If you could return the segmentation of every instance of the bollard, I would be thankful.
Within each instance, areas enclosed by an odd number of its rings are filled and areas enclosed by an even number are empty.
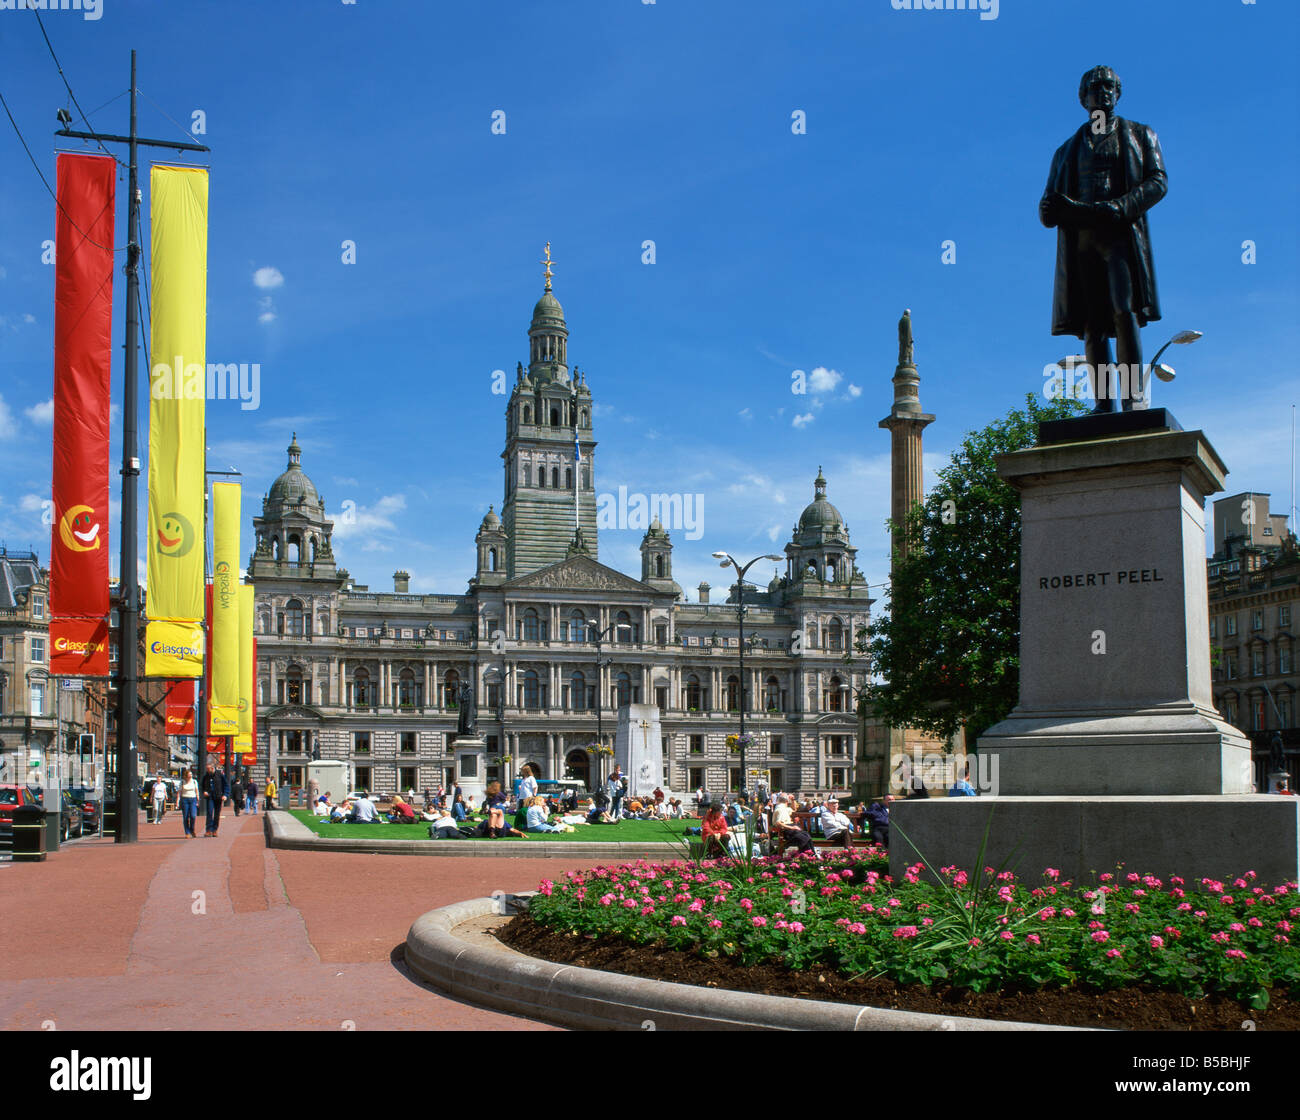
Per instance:
[[[37,862],[46,860],[47,851],[45,811],[40,805],[25,805],[14,808],[13,817],[12,859],[15,862]]]

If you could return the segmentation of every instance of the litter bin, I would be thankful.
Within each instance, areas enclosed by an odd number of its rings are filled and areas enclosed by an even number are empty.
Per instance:
[[[290,801],[290,790],[285,787],[280,787],[278,791],[278,808],[284,810],[288,810]]]
[[[31,862],[44,861],[47,855],[45,809],[39,805],[16,806],[13,813],[12,858],[14,862]]]

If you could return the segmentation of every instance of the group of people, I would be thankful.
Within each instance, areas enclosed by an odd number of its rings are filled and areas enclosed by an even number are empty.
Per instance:
[[[246,810],[253,814],[258,812],[259,785],[252,777],[242,777],[237,773],[231,780],[209,760],[205,773],[197,781],[189,768],[184,769],[179,788],[179,800],[185,836],[192,838],[197,836],[196,828],[200,798],[203,802],[205,818],[205,837],[218,836],[222,807],[232,804],[236,817]],[[265,793],[267,811],[271,808],[276,794],[275,781],[272,777],[268,781]],[[154,797],[165,796],[166,785],[159,779],[154,786]]]
[[[839,800],[833,797],[801,803],[792,795],[781,792],[769,798],[764,790],[760,795],[757,807],[751,809],[747,795],[740,794],[727,807],[715,797],[701,812],[700,833],[703,841],[705,858],[743,857],[752,839],[758,848],[751,855],[780,852],[795,855],[815,854],[814,833],[833,843],[851,847],[854,835],[866,835],[874,842],[888,846],[890,797],[860,806],[852,816],[841,811]]]

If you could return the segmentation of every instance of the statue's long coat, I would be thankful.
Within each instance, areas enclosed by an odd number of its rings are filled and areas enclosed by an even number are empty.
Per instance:
[[[1145,211],[1162,199],[1167,191],[1167,180],[1157,134],[1147,125],[1119,118],[1117,125],[1124,175],[1123,194],[1115,199],[1129,223],[1134,301],[1139,326],[1161,319],[1147,221]],[[1076,231],[1059,226],[1051,334],[1084,337],[1087,314],[1084,293],[1074,286],[1082,284],[1078,260]],[[1054,191],[1078,200],[1078,155],[1092,125],[1088,122],[1055,152],[1043,198]]]

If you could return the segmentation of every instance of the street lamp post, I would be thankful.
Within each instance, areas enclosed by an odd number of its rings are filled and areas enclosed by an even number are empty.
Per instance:
[[[596,683],[597,745],[603,749],[603,703],[601,673],[604,666],[610,663],[604,660],[602,655],[604,642],[610,633],[615,630],[616,623],[612,623],[603,630],[598,629],[598,622],[588,622],[589,640],[596,644]],[[597,770],[602,769],[597,752]]]
[[[737,573],[737,606],[739,637],[739,668],[740,672],[739,703],[739,732],[741,775],[740,792],[745,795],[747,788],[746,779],[747,773],[746,752],[745,741],[746,683],[744,661],[745,642],[743,624],[745,608],[743,597],[745,573],[755,564],[762,560],[780,561],[781,557],[771,554],[765,554],[752,559],[742,567],[729,553],[718,551],[711,555],[720,561],[720,567],[733,567]]]

